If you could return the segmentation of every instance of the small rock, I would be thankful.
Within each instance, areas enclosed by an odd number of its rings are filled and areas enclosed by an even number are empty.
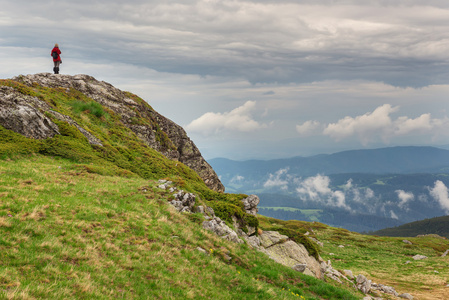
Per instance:
[[[311,237],[308,237],[309,239],[313,241],[317,244],[322,247],[324,246],[323,242],[320,241],[315,238]]]
[[[306,269],[307,268],[307,264],[297,264],[293,266],[292,269],[299,272],[303,273]]]
[[[346,246],[341,245],[337,246],[340,248],[344,248]]]
[[[417,260],[421,260],[429,258],[423,255],[416,255],[412,257],[414,258],[412,259]]]
[[[408,261],[405,262],[405,264],[410,264],[412,262],[408,260]]]
[[[351,270],[344,270],[343,272],[345,275],[346,276],[352,279],[354,278],[354,276]]]
[[[202,253],[207,255],[208,254],[206,250],[200,247],[197,247],[196,250]]]
[[[442,255],[442,257],[444,257],[448,255],[449,253],[449,249],[445,251]]]
[[[329,255],[334,256],[332,255],[336,255],[333,253],[329,253]]]
[[[371,289],[371,285],[372,281],[367,279],[366,277],[360,274],[359,274],[356,279],[357,287],[362,293],[367,294],[369,293]]]
[[[199,206],[195,208],[195,212],[198,213],[204,214],[205,210],[204,211],[204,206]]]
[[[403,240],[403,242],[407,244],[412,245],[412,242],[411,242],[407,240]]]
[[[404,294],[400,294],[399,297],[402,298],[406,299],[413,300],[413,296],[407,293],[402,293]]]
[[[227,261],[231,261],[232,259],[232,257],[227,254],[223,254],[223,258]]]

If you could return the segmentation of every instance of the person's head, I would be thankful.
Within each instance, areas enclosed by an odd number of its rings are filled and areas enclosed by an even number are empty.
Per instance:
[[[59,49],[59,47],[58,43],[55,43],[55,47],[58,47]]]

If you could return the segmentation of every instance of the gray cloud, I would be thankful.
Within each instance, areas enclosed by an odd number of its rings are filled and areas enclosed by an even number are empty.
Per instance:
[[[249,120],[258,125],[275,124],[219,144],[221,136],[205,137],[198,131],[189,131],[196,143],[215,157],[225,147],[228,153],[236,152],[235,148],[248,150],[248,155],[281,156],[298,155],[305,146],[313,153],[317,149],[337,149],[332,139],[308,134],[311,129],[322,129],[319,124],[331,124],[348,116],[360,116],[384,103],[399,107],[407,118],[398,130],[404,134],[394,140],[404,144],[417,142],[426,143],[444,140],[445,136],[428,138],[416,128],[426,125],[447,129],[447,96],[449,84],[449,3],[442,1],[395,0],[361,1],[350,0],[262,1],[212,1],[200,0],[170,1],[132,0],[128,1],[104,0],[57,1],[43,2],[27,0],[8,1],[0,0],[0,75],[5,78],[24,73],[51,71],[49,52],[55,41],[61,45],[63,62],[62,73],[86,73],[143,96],[160,112],[181,124],[189,124],[211,111],[217,116],[224,115],[248,101],[256,101],[258,106]],[[345,139],[345,145],[358,147],[361,143],[352,137]],[[299,119],[308,126],[297,127],[302,136],[295,131]],[[268,149],[273,141],[277,143],[275,148]],[[279,147],[279,141],[289,143]]]
[[[23,3],[1,1],[3,13],[1,25],[5,35],[2,45],[21,44],[25,47],[48,44],[52,40],[60,40],[62,45],[75,50],[74,55],[90,60],[103,60],[141,65],[163,72],[220,76],[236,76],[244,78],[251,82],[296,82],[301,83],[334,79],[345,80],[362,79],[380,81],[399,86],[419,86],[448,83],[449,38],[447,5],[437,1],[413,5],[398,0],[392,4],[379,1],[362,4],[349,1],[321,1],[300,2],[200,1],[115,1],[59,1],[46,4],[34,1],[17,1]]]

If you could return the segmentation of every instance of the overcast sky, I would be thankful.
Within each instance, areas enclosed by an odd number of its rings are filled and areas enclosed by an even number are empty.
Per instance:
[[[162,114],[183,126],[206,158],[225,157],[236,159],[261,158],[265,159],[336,152],[340,150],[405,145],[449,145],[449,2],[445,0],[382,0],[362,1],[348,0],[270,1],[212,0],[194,1],[110,0],[68,1],[0,0],[0,78],[10,78],[18,75],[52,71],[51,49],[57,41],[62,52],[61,74],[87,74],[139,95]]]

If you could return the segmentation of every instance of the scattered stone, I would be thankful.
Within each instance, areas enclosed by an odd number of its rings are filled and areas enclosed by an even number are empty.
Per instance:
[[[410,264],[412,262],[408,260],[408,261],[405,262],[405,264]]]
[[[299,272],[303,273],[306,269],[307,268],[307,264],[297,264],[293,266],[292,269]]]
[[[245,243],[238,237],[237,233],[228,226],[226,224],[224,221],[217,217],[213,217],[210,221],[205,221],[201,224],[205,229],[213,232],[219,236],[223,238],[232,242],[239,243]]]
[[[387,285],[373,283],[371,287],[372,289],[373,290],[380,291],[380,292],[396,296],[398,296],[398,294],[394,288],[390,286],[385,286]]]
[[[337,246],[340,248],[344,248],[346,246],[341,245]]]
[[[362,293],[366,294],[370,292],[371,288],[371,280],[368,280],[364,275],[360,274],[359,274],[356,279],[357,287]]]
[[[204,206],[199,206],[195,208],[195,212],[198,213],[204,214],[205,212]]]
[[[354,278],[353,272],[350,270],[343,270],[344,275],[352,279]]]
[[[224,252],[223,257],[224,259],[229,262],[230,261],[232,260],[232,257],[225,253]]]
[[[329,253],[329,255],[334,256],[336,254],[333,253]]]
[[[195,195],[191,193],[187,193],[182,190],[178,191],[180,192],[174,194],[175,199],[170,201],[169,203],[173,205],[179,212],[185,212],[189,213],[193,211],[192,210],[195,204],[195,200],[196,196]],[[168,183],[163,183],[165,184],[158,186],[161,188],[166,189],[166,184]]]
[[[313,241],[317,244],[322,247],[324,247],[324,243],[320,242],[320,241],[313,237],[311,237],[309,236],[308,238]]]
[[[447,250],[443,253],[441,257],[444,257],[448,255],[449,253],[449,249]]]
[[[413,296],[407,293],[402,293],[404,294],[400,294],[399,297],[402,298],[406,299],[413,300]]]
[[[416,255],[412,257],[414,258],[412,259],[417,260],[421,260],[429,258],[423,255]]]
[[[403,242],[407,244],[412,245],[412,242],[411,242],[407,240],[403,240]]]
[[[303,235],[308,236],[310,233],[308,231]]]
[[[206,255],[208,254],[206,250],[200,247],[197,247],[196,250]]]

